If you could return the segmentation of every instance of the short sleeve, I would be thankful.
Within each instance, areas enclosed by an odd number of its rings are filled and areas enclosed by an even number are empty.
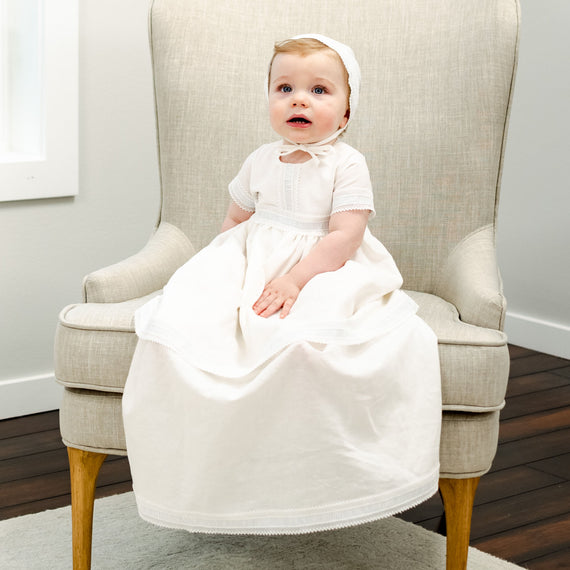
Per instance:
[[[364,156],[353,148],[345,159],[341,161],[336,170],[333,194],[331,215],[340,212],[354,210],[370,210],[370,217],[374,217],[375,213],[373,198],[373,191],[368,168]]]
[[[255,200],[251,188],[251,179],[252,165],[254,158],[255,152],[248,156],[237,175],[230,183],[228,188],[232,200],[241,208],[246,211],[251,212],[255,212]]]

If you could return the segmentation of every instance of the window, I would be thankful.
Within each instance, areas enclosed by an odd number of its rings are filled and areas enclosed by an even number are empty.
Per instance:
[[[76,195],[78,186],[78,141],[77,128],[78,94],[77,45],[78,3],[74,0],[0,0],[0,201]]]

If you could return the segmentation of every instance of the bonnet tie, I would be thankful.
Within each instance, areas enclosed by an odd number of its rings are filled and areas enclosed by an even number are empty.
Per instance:
[[[331,135],[318,142],[312,143],[295,143],[287,139],[283,139],[283,144],[278,149],[279,157],[288,155],[298,150],[308,153],[319,165],[319,158],[323,158],[335,151],[331,142],[338,138],[339,135],[347,128],[345,127],[339,129]]]
[[[319,158],[323,158],[333,151],[333,146],[329,144],[317,144],[287,143],[285,141],[279,149],[279,157],[288,155],[300,150],[309,154],[311,158],[316,160],[317,164],[319,163]]]

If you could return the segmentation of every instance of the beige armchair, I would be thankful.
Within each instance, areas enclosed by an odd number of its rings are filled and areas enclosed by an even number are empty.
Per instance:
[[[264,79],[273,42],[297,33],[320,32],[351,44],[362,66],[363,84],[359,111],[345,139],[366,155],[371,173],[378,213],[370,229],[392,252],[404,276],[405,287],[420,306],[421,315],[439,336],[442,371],[443,409],[440,488],[447,518],[447,568],[465,569],[473,499],[479,477],[489,470],[497,446],[499,413],[504,401],[509,361],[503,326],[505,303],[495,257],[495,229],[503,153],[517,54],[519,10],[517,0],[426,0],[418,3],[395,0],[332,0],[325,5],[315,2],[296,4],[270,0],[236,0],[230,3],[213,0],[154,0],[150,15],[150,40],[154,77],[162,199],[160,215],[153,237],[141,252],[122,262],[86,276],[84,283],[84,303],[68,306],[61,313],[56,336],[56,376],[66,389],[61,411],[61,433],[69,452],[72,482],[74,569],[90,567],[93,493],[99,467],[107,454],[126,454],[121,412],[121,395],[136,341],[133,325],[133,311],[161,289],[175,270],[216,234],[228,203],[227,186],[248,153],[263,142],[275,140],[265,115]]]

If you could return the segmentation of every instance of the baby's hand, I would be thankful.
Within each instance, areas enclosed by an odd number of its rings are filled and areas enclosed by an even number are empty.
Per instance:
[[[298,286],[289,275],[284,275],[267,283],[262,293],[253,306],[254,312],[258,315],[266,318],[272,315],[281,309],[280,318],[284,318],[288,315],[300,292],[300,288]]]

